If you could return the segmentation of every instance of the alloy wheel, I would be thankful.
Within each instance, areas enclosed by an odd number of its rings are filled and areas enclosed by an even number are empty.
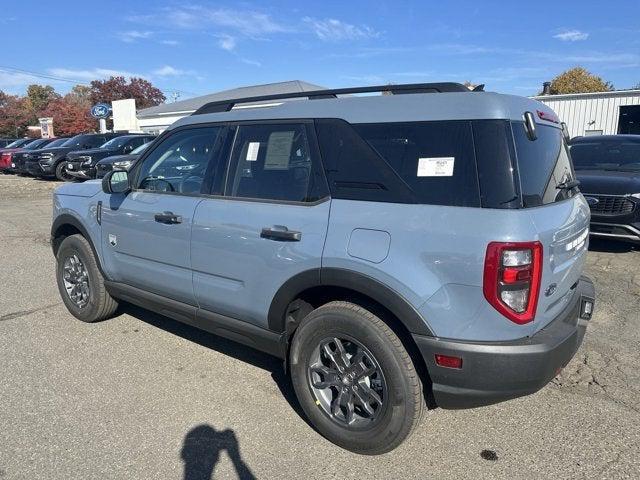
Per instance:
[[[76,307],[81,308],[85,307],[89,303],[90,293],[88,273],[84,264],[77,255],[77,253],[65,258],[63,265],[63,280],[65,289],[70,299]]]

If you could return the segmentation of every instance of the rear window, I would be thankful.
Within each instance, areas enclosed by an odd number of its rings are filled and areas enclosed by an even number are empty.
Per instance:
[[[471,121],[437,121],[431,122],[393,123],[377,124],[358,124],[353,126],[361,136],[387,163],[412,191],[418,203],[457,206],[480,206]]]
[[[515,144],[523,207],[533,207],[552,203],[573,196],[574,191],[558,188],[560,184],[570,181],[575,178],[569,154],[561,130],[557,128],[538,124],[536,127],[537,139],[531,140],[527,137],[524,122],[512,122],[512,127]]]
[[[571,146],[570,149],[571,155],[575,169],[598,169],[611,170],[634,171],[640,170],[640,143],[624,141],[596,141],[581,142]]]

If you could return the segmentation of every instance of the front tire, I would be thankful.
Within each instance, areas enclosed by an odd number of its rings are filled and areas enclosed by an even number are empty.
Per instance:
[[[99,269],[89,242],[82,235],[76,234],[63,239],[56,256],[57,263],[56,276],[59,292],[65,305],[71,314],[80,320],[86,322],[96,322],[111,317],[115,312],[118,306],[117,301],[109,295],[104,285],[104,278]]]
[[[324,437],[345,449],[362,454],[381,454],[392,450],[401,444],[412,432],[420,420],[424,406],[421,382],[411,359],[399,338],[382,320],[364,308],[348,302],[336,301],[317,308],[302,321],[293,338],[290,354],[290,363],[292,382],[301,406],[312,423]]]
[[[66,170],[66,162],[62,161],[56,166],[55,171],[55,175],[58,180],[69,182],[74,181],[74,177],[68,174]]]

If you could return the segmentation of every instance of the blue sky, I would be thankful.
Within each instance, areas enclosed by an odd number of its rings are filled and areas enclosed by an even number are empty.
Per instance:
[[[3,52],[0,58],[0,90],[22,94],[29,83],[49,83],[64,93],[74,84],[64,80],[84,82],[114,74],[142,76],[152,81],[170,97],[174,93],[183,98],[239,86],[298,79],[329,87],[372,84],[467,80],[486,84],[488,90],[527,95],[538,93],[542,82],[575,65],[581,65],[612,82],[616,88],[630,88],[640,82],[640,0],[619,1],[448,1],[315,2],[293,1],[250,2],[174,1],[64,1],[51,2],[3,0],[0,24]],[[29,71],[54,77],[50,79],[35,77]]]

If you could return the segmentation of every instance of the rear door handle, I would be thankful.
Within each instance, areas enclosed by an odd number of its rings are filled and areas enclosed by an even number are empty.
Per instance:
[[[301,232],[297,231],[290,230],[285,226],[277,225],[275,226],[262,228],[260,237],[263,238],[278,241],[301,241]]]
[[[154,218],[156,222],[166,224],[177,224],[182,223],[182,217],[179,215],[175,215],[173,212],[167,211],[155,214]]]

